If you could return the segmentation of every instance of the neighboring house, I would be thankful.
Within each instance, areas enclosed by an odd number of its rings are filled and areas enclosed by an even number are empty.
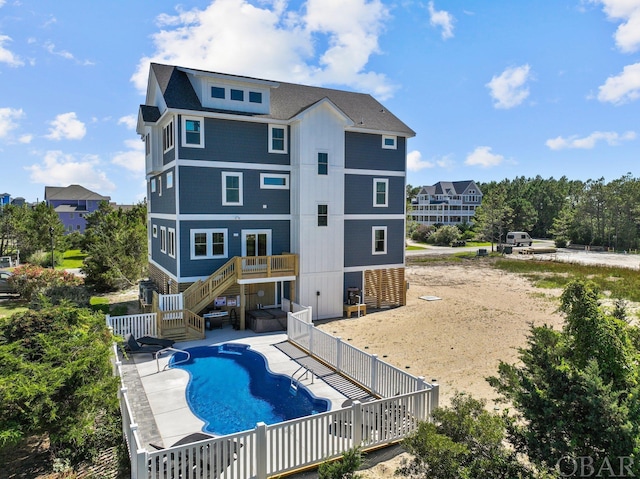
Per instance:
[[[1,194],[0,195],[0,208],[1,208],[11,203],[11,198],[9,193],[3,193]]]
[[[47,205],[52,206],[63,224],[66,234],[75,231],[84,233],[86,223],[85,216],[97,209],[102,201],[110,202],[110,196],[103,196],[87,189],[79,185],[71,185],[66,187],[59,187],[45,186],[45,201]]]
[[[401,305],[405,301],[404,261],[406,141],[416,134],[370,95],[157,64],[151,64],[145,105],[140,106],[137,130],[146,143],[146,176],[148,184],[149,276],[161,293],[185,292],[185,307],[199,314],[209,306],[238,306],[244,327],[244,310],[281,305],[284,298],[313,308],[313,319],[340,317],[349,291],[357,291],[370,306]],[[208,304],[213,298],[189,301],[194,282],[204,282],[216,288],[217,302]],[[232,278],[221,287],[222,278]]]
[[[424,186],[413,201],[411,215],[412,220],[420,224],[431,225],[439,224],[444,225],[455,225],[467,223],[472,224],[475,211],[481,204],[483,195],[479,188],[474,181],[439,182],[432,186]]]

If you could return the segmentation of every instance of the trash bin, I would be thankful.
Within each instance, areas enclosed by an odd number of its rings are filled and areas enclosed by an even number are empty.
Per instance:
[[[485,249],[478,249],[477,256],[488,256],[487,250]]]
[[[512,254],[513,250],[513,246],[509,245],[504,245],[503,248],[503,253],[506,254]]]

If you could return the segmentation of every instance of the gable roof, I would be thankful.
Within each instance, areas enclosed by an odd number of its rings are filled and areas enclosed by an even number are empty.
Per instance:
[[[276,82],[277,87],[271,88],[270,112],[268,115],[242,112],[218,110],[202,106],[187,74],[182,67],[152,63],[151,69],[168,108],[210,112],[225,113],[262,118],[287,121],[324,99],[328,99],[345,115],[352,121],[355,129],[370,130],[385,132],[394,132],[409,137],[415,136],[415,132],[390,112],[374,98],[368,94],[282,82]],[[257,81],[268,81],[262,79],[190,69],[188,71],[205,73]],[[147,110],[142,112],[145,119],[153,115]],[[153,108],[148,105],[140,105],[144,109]]]
[[[424,195],[424,194],[433,195],[459,195],[464,193],[470,186],[474,186],[477,193],[475,194],[482,194],[479,188],[473,180],[466,180],[464,181],[456,181],[452,182],[448,181],[442,181],[430,186],[425,186],[420,190],[419,194]]]
[[[110,201],[110,197],[101,195],[85,188],[79,185],[70,185],[66,187],[61,187],[45,186],[45,201],[58,200],[87,200],[106,201]]]

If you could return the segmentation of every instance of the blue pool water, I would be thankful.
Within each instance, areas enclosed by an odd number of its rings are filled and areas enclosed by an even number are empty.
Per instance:
[[[191,360],[181,364],[174,364],[186,359],[185,353],[175,353],[170,361],[171,367],[180,368],[189,372],[190,378],[186,393],[188,403],[193,413],[205,422],[204,432],[216,435],[223,435],[255,428],[257,422],[272,424],[321,412],[327,411],[330,406],[329,400],[314,398],[307,389],[301,386],[294,393],[290,391],[291,379],[287,376],[271,373],[267,367],[265,359],[261,354],[250,350],[248,345],[227,343],[222,345],[191,348],[187,350],[191,355]]]

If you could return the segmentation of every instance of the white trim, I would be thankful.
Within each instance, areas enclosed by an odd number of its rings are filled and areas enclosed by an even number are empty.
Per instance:
[[[266,256],[272,255],[272,229],[242,229],[241,232],[241,256],[247,256],[246,245],[246,239],[247,235],[255,234],[256,235],[264,234],[267,235],[267,247]]]
[[[227,258],[228,256],[228,246],[229,236],[227,228],[201,228],[197,229],[190,229],[189,235],[190,239],[190,260],[201,260]],[[224,236],[223,254],[219,255],[213,255],[213,247],[212,234],[221,232]],[[195,234],[206,234],[206,254],[195,256]]]
[[[284,189],[289,190],[289,174],[262,173],[260,173],[260,189]],[[265,178],[281,179],[285,180],[284,181],[284,185],[265,184]]]
[[[168,171],[166,174],[166,188],[168,189],[173,188],[174,182],[174,176],[173,171]]]
[[[150,181],[150,191],[151,193],[155,193],[157,191],[156,178],[151,178]]]
[[[345,168],[343,171],[345,175],[350,175],[373,176],[380,176],[401,177],[405,177],[406,173],[403,171],[379,170],[361,169]]]
[[[397,150],[397,146],[398,142],[397,140],[397,136],[393,135],[382,135],[382,148],[385,149],[390,149]],[[392,140],[393,144],[392,145],[388,145],[386,144],[386,140]]]
[[[222,206],[243,206],[243,172],[221,172],[222,182],[221,188],[222,194]],[[237,202],[231,202],[227,201],[227,190],[226,181],[227,177],[239,177],[239,187],[238,185],[239,193],[239,198]]]
[[[166,254],[167,252],[167,230],[166,226],[160,226],[160,252]],[[163,242],[164,244],[164,250],[163,247]]]
[[[268,283],[277,283],[283,281],[294,281],[298,278],[295,276],[284,276],[286,277],[268,278],[242,279],[235,281],[239,284],[247,284]]]
[[[152,234],[153,238],[157,238],[158,236],[158,225],[156,224],[152,224]]]
[[[172,272],[171,272],[151,258],[149,258],[149,264],[152,264],[160,270],[165,274],[171,279],[177,282],[179,281],[179,278]],[[207,278],[207,276],[203,276],[201,279]],[[184,278],[181,282],[185,282]]]
[[[252,163],[230,162],[202,160],[184,159],[179,159],[180,166],[184,166],[208,168],[226,169],[227,168],[231,169],[254,170],[265,170],[290,172],[292,168],[290,165],[283,165],[260,163]]]
[[[161,127],[161,131],[163,144],[163,154],[169,151],[175,147],[175,127],[174,118],[172,115],[171,118],[166,124]],[[168,131],[171,124],[170,133],[169,131],[167,135],[167,129]]]
[[[392,268],[406,268],[406,266],[403,262],[399,264],[373,265],[347,267],[343,268],[343,272],[361,272],[369,270],[391,269]]]
[[[174,214],[158,213],[149,214],[149,218],[168,220],[191,221],[227,221],[231,220],[238,221],[242,220],[251,221],[286,221],[292,219],[292,214],[287,214],[278,215],[272,214],[263,214],[265,215],[255,214],[240,215],[234,214],[182,214],[178,215]],[[371,219],[383,218],[383,215],[371,215]],[[395,215],[399,218],[401,215]]]
[[[387,232],[387,226],[372,226],[372,249],[371,251],[372,255],[383,255],[387,254],[388,239]],[[376,231],[384,231],[384,251],[376,251]]]
[[[204,139],[204,118],[197,116],[188,116],[184,115],[186,116],[182,116],[181,123],[182,126],[181,131],[181,139],[183,147],[198,148],[205,148]],[[187,143],[187,139],[186,122],[188,121],[198,122],[200,125],[200,139],[199,143]]]
[[[268,152],[271,153],[283,154],[287,154],[288,138],[288,129],[286,125],[274,124],[269,124],[268,129],[269,129],[268,140],[269,141],[268,146]],[[273,149],[273,131],[275,128],[283,130],[283,150]]]
[[[167,231],[168,232],[167,239],[167,248],[168,254],[171,258],[175,258],[176,256],[176,239],[175,228],[168,228]]]
[[[389,187],[389,182],[388,178],[373,178],[373,207],[376,207],[380,208],[384,207],[388,207]],[[382,183],[385,185],[384,198],[384,203],[380,204],[377,203],[377,184]]]
[[[343,216],[344,220],[393,220],[405,219],[405,215],[401,214],[348,214]]]

